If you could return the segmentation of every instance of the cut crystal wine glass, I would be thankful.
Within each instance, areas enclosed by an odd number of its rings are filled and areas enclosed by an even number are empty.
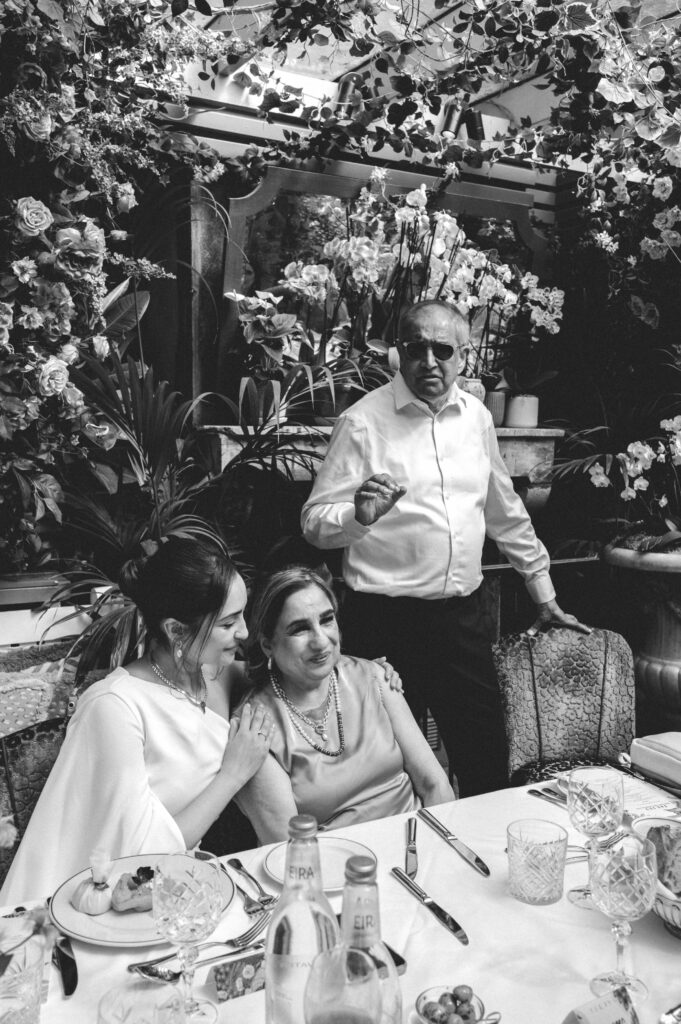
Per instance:
[[[657,885],[657,869],[655,848],[649,840],[631,834],[625,836],[612,846],[604,849],[593,844],[589,851],[590,886],[594,905],[612,920],[612,931],[616,944],[617,961],[615,970],[596,976],[591,982],[591,988],[595,995],[601,995],[616,988],[625,987],[635,996],[644,997],[648,994],[644,982],[626,972],[625,956],[632,921],[643,917],[653,907]]]
[[[571,823],[586,839],[587,853],[593,844],[612,835],[621,826],[624,814],[624,791],[622,773],[612,768],[595,766],[572,769],[568,781],[567,808]],[[585,887],[576,887],[569,890],[567,894],[568,900],[579,907],[592,907],[589,889]]]
[[[193,992],[194,965],[198,955],[197,944],[211,935],[219,921],[224,903],[224,897],[219,862],[215,857],[201,852],[200,858],[190,852],[163,855],[156,859],[152,888],[152,908],[155,924],[161,935],[178,947],[178,957],[181,966],[186,1019],[189,1024],[214,1024],[218,1015],[216,1006],[207,1000],[195,999]]]

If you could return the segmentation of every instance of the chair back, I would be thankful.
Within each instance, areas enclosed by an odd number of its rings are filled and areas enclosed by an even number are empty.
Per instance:
[[[509,756],[509,776],[512,781],[525,781],[520,773],[530,766],[539,767],[555,761],[615,761],[620,752],[628,751],[634,734],[635,712],[634,666],[632,652],[623,637],[609,630],[593,629],[589,635],[565,628],[553,627],[532,637],[525,633],[503,637],[493,648],[504,710]]]
[[[12,814],[18,833],[17,841],[11,849],[0,849],[0,885],[3,883],[37,801],[62,745],[68,717],[61,716],[26,727],[9,735],[0,737],[0,813],[4,816]]]
[[[0,647],[0,736],[9,735],[38,722],[72,713],[75,707],[76,697],[75,689],[76,659],[68,657],[73,646],[73,640],[56,644],[30,645],[18,645],[11,647]]]

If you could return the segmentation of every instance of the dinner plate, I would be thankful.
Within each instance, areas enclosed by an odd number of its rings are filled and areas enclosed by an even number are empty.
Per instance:
[[[358,842],[342,838],[321,835],[319,839],[319,847],[323,888],[326,893],[341,892],[345,881],[345,865],[348,858],[355,855],[369,856],[376,861],[375,854],[366,846]],[[284,880],[287,843],[282,843],[271,850],[265,858],[264,867],[269,876],[279,884],[283,884]]]
[[[140,947],[165,944],[167,940],[163,939],[156,930],[151,911],[139,912],[130,911],[121,913],[111,910],[95,917],[76,910],[69,901],[81,881],[91,877],[91,870],[87,868],[68,879],[57,889],[50,903],[50,916],[59,930],[72,937],[91,944],[110,947]],[[161,854],[147,854],[120,858],[113,861],[113,869],[110,876],[110,883],[113,888],[121,874],[128,872],[134,875],[141,866],[152,867]],[[234,886],[226,871],[219,871],[224,895],[223,914],[234,898]]]

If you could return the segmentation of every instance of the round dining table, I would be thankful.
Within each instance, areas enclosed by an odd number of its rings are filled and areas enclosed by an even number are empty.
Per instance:
[[[562,1024],[572,1009],[592,1000],[588,982],[595,975],[615,965],[615,948],[608,919],[598,911],[573,906],[564,895],[555,905],[533,906],[518,902],[509,894],[505,828],[513,819],[540,818],[561,823],[568,828],[570,844],[583,841],[570,825],[565,808],[532,798],[525,788],[514,788],[440,805],[429,809],[489,866],[489,878],[479,873],[422,820],[417,823],[418,864],[416,882],[458,922],[469,936],[468,946],[461,943],[390,874],[392,866],[405,867],[406,815],[380,819],[322,835],[321,843],[347,840],[367,846],[377,857],[383,939],[406,959],[406,969],[401,978],[405,1022],[414,1022],[414,1000],[426,986],[469,984],[490,1010],[500,1011],[502,1024]],[[128,963],[163,953],[162,944],[144,949],[114,948],[72,940],[80,979],[74,995],[64,998],[56,969],[52,967],[47,1001],[42,1005],[41,1024],[96,1024],[98,1001],[106,990],[128,984],[134,976],[125,970]],[[641,1024],[657,1024],[662,1013],[681,1002],[681,941],[669,933],[656,915],[652,913],[634,923],[631,945],[634,970],[649,988],[649,997],[637,1007]],[[220,1021],[226,1024],[263,1024],[266,1015],[262,990],[220,1003]],[[240,859],[272,892],[280,891],[267,869],[282,859],[270,846],[240,852]],[[214,936],[226,939],[243,931],[250,923],[239,898],[232,900]],[[565,890],[587,881],[587,866],[584,860],[566,866]],[[216,994],[210,968],[197,969],[197,989],[215,1000]],[[330,894],[331,905],[340,912],[341,894]]]

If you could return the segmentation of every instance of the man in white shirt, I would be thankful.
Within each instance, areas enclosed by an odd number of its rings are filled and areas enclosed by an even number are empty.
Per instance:
[[[486,532],[522,576],[539,612],[532,631],[551,621],[588,632],[587,628],[558,607],[549,574],[550,560],[534,529],[501,458],[491,417],[483,404],[457,387],[456,379],[464,364],[469,343],[468,321],[444,302],[430,301],[414,305],[401,317],[398,346],[401,368],[392,382],[366,395],[339,418],[310,497],[302,511],[304,537],[320,549],[344,547],[343,573],[347,588],[343,608],[344,647],[348,653],[366,657],[387,656],[403,677],[406,696],[416,713],[426,704],[434,715],[462,796],[502,788],[507,782],[506,743],[498,689],[489,640],[485,635],[480,616],[481,553]]]

